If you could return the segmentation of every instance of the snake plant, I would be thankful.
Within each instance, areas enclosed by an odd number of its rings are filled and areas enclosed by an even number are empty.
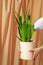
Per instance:
[[[14,12],[14,16],[16,20],[16,21],[18,24],[18,31],[20,36],[20,40],[24,42],[29,42],[30,41],[34,31],[34,26],[35,25],[31,24],[30,20],[30,16],[29,13],[26,17],[25,15],[23,7],[22,9],[22,15],[20,16],[19,17],[15,11]]]

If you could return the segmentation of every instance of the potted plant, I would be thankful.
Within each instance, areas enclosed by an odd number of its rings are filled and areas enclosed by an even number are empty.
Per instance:
[[[31,40],[31,38],[34,32],[34,26],[35,25],[31,24],[30,20],[30,16],[29,13],[26,17],[25,15],[23,7],[22,9],[22,15],[20,16],[19,17],[15,11],[14,12],[14,16],[16,20],[16,21],[18,24],[18,30],[20,37],[20,38],[17,36],[20,40],[20,52],[21,50],[20,58],[26,60],[32,60],[32,54],[34,53],[28,51],[36,46],[35,45],[35,44],[33,40]]]

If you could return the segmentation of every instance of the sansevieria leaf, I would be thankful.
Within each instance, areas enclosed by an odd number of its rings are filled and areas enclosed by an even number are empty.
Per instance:
[[[31,35],[33,35],[34,31],[34,25],[31,25]]]
[[[25,20],[22,25],[21,30],[22,41],[26,41],[27,30],[27,26]]]
[[[31,41],[31,38],[34,32],[34,26],[31,22],[30,19],[30,15],[29,13],[26,17],[25,14],[23,7],[22,10],[22,15],[20,16],[18,16],[16,12],[15,12],[14,16],[18,24],[18,30],[20,37],[21,38],[17,37],[17,38],[22,41],[24,42],[28,42]]]
[[[23,7],[22,10],[22,24],[25,20],[25,15]]]
[[[32,24],[30,22],[29,15],[26,19],[26,23],[28,24]]]
[[[31,27],[30,23],[27,28],[27,41],[30,41],[31,37],[31,29],[30,25]]]

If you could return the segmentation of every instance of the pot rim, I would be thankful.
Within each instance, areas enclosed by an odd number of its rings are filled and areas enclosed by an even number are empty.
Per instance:
[[[32,40],[28,41],[27,42],[35,42]],[[25,42],[27,41],[19,41],[21,42]]]
[[[33,41],[28,42],[22,41],[19,41],[25,43],[30,43],[34,42],[34,43],[36,42],[32,40]]]

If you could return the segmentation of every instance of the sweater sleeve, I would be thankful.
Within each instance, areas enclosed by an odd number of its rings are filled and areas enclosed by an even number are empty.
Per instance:
[[[41,17],[41,18],[37,20],[34,24],[34,29],[37,30],[43,30],[43,17]]]

